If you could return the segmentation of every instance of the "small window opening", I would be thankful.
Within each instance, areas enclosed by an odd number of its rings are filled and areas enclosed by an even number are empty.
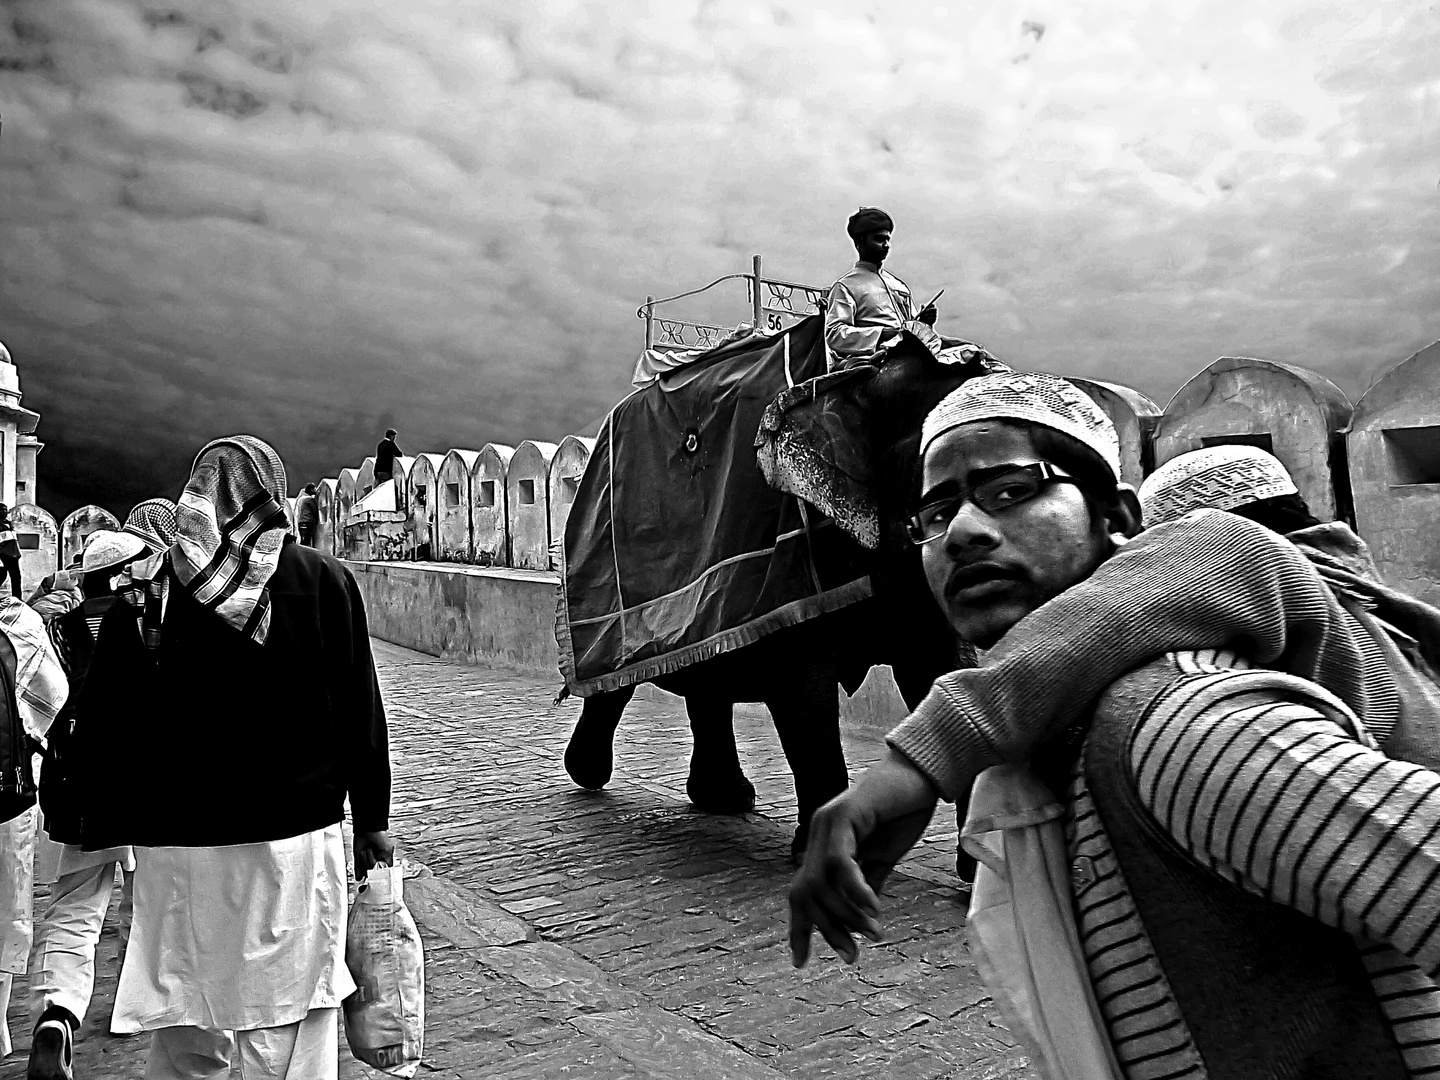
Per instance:
[[[445,486],[445,499],[447,507],[457,507],[460,502],[460,485],[457,483],[447,483]]]
[[[536,485],[534,479],[523,479],[518,481],[518,489],[519,501],[521,505],[533,505],[536,501]]]
[[[1396,428],[1383,431],[1390,471],[1389,484],[1395,486],[1428,485],[1440,484],[1440,426]]]
[[[493,480],[485,480],[480,483],[479,498],[479,506],[487,508],[493,508],[496,504],[496,494],[497,482]]]
[[[21,550],[38,550],[40,547],[40,535],[35,533],[18,533],[16,538],[18,546]]]
[[[1200,438],[1202,447],[1206,448],[1222,445],[1239,445],[1256,447],[1273,454],[1273,441],[1270,433],[1250,433],[1248,434],[1235,434]]]

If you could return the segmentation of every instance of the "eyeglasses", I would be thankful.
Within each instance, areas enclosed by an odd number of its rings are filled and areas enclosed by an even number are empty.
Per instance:
[[[1046,461],[1017,465],[977,485],[969,491],[924,504],[906,523],[907,534],[916,545],[927,544],[945,535],[953,519],[965,502],[970,501],[987,514],[1002,513],[1035,497],[1052,482],[1075,482],[1074,478]]]

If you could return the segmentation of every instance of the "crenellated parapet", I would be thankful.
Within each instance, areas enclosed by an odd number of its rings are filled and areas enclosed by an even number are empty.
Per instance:
[[[1440,347],[1440,342],[1393,366],[1355,406],[1335,384],[1318,373],[1296,365],[1261,358],[1221,357],[1179,387],[1163,408],[1145,394],[1121,382],[1079,377],[1071,378],[1113,419],[1120,437],[1122,480],[1135,487],[1157,466],[1186,451],[1226,443],[1256,444],[1272,452],[1285,464],[1316,517],[1349,521],[1371,545],[1382,570],[1395,585],[1440,603],[1440,546],[1434,542],[1433,522],[1440,519]],[[373,521],[362,538],[347,491],[364,487],[366,467],[339,470],[330,496],[336,553],[360,560],[413,559],[556,571],[555,545],[563,540],[570,510],[594,448],[594,439],[570,434],[559,441],[526,440],[514,447],[490,442],[479,448],[424,453],[405,460],[406,492],[396,507],[404,520],[402,542],[378,539]],[[349,544],[339,538],[355,531]]]

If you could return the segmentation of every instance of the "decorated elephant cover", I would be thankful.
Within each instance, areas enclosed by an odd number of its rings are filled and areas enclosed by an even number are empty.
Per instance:
[[[562,670],[571,692],[582,695],[645,681],[750,643],[775,630],[845,607],[871,595],[861,548],[815,510],[770,488],[758,470],[754,441],[764,410],[781,390],[825,372],[822,317],[813,315],[781,335],[746,338],[720,347],[667,372],[614,407],[601,427],[565,530],[557,631]]]

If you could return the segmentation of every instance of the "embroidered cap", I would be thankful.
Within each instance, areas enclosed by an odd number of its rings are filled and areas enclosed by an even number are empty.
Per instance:
[[[1067,380],[1051,374],[1009,371],[971,379],[945,397],[927,416],[923,424],[920,452],[922,456],[936,438],[958,426],[980,420],[1016,420],[1048,427],[1071,437],[1093,450],[1110,468],[1118,484],[1120,480],[1119,440],[1113,423],[1093,400]]]
[[[146,550],[145,542],[135,535],[109,530],[99,530],[88,537],[85,544],[81,570],[86,573],[108,569],[130,562]]]
[[[1261,448],[1243,445],[1218,445],[1182,454],[1161,465],[1144,481],[1139,490],[1143,523],[1148,526],[1175,519],[1191,511],[1203,508],[1231,510],[1252,502],[1299,493],[1283,463]]]

